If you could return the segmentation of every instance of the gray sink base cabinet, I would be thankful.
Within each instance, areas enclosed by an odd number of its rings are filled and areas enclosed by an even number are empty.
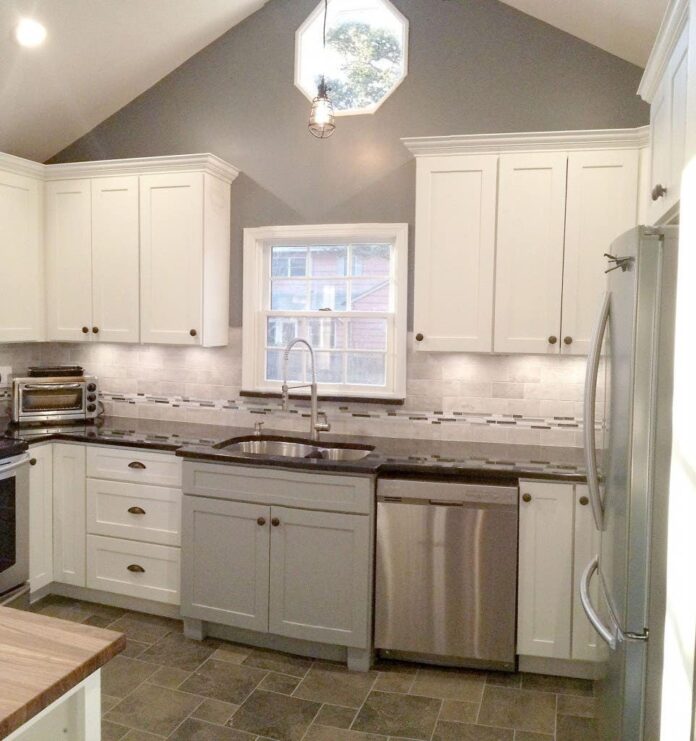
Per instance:
[[[206,634],[316,657],[347,661],[351,669],[367,671],[372,659],[372,584],[374,505],[374,478],[186,461],[184,465],[184,487],[182,529],[182,585],[181,608],[186,636],[201,640]]]

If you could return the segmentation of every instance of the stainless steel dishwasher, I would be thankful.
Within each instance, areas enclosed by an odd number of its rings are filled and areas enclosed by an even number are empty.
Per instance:
[[[480,485],[423,480],[380,479],[378,483],[376,569],[375,646],[383,656],[450,665],[515,670],[517,573],[518,499],[516,487]]]

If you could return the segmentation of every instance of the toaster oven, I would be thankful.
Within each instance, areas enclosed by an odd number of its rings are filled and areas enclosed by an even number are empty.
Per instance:
[[[45,422],[56,423],[66,421],[93,421],[98,415],[98,385],[96,377],[83,375],[72,377],[27,377],[14,379],[12,393],[12,421],[16,423]]]

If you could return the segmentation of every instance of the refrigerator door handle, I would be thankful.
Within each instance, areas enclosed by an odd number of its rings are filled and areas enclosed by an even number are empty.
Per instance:
[[[598,557],[595,556],[583,573],[580,585],[580,600],[585,613],[588,619],[599,635],[608,645],[612,650],[616,649],[618,643],[616,635],[609,629],[602,622],[591,602],[589,592],[589,588],[592,577],[598,568]]]
[[[597,469],[595,430],[595,413],[596,391],[601,355],[601,349],[609,316],[609,293],[605,293],[603,302],[596,327],[591,342],[590,350],[587,362],[584,395],[584,454],[587,472],[587,481],[594,520],[596,526],[599,531],[603,530],[603,505],[601,499]]]

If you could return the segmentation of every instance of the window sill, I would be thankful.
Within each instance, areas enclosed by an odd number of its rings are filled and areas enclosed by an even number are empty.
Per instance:
[[[405,402],[405,398],[385,397],[375,397],[371,396],[365,397],[354,395],[350,395],[318,394],[318,400],[328,402],[358,403],[362,404],[367,403],[386,405],[402,406]],[[274,398],[277,399],[283,398],[280,392],[267,391],[269,392],[241,390],[239,396],[246,397],[254,397],[262,399]],[[291,394],[288,396],[292,400],[302,400],[306,401],[310,399],[309,394]]]

